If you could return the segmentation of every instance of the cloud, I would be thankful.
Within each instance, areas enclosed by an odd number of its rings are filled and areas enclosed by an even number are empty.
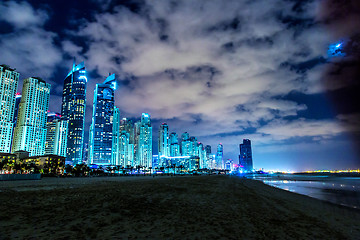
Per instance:
[[[55,39],[58,35],[53,32],[44,30],[44,23],[48,20],[49,16],[45,10],[35,9],[29,4],[25,2],[8,1],[0,3],[0,20],[4,21],[13,26],[15,30],[11,32],[1,35],[0,42],[0,47],[1,51],[0,58],[0,62],[3,62],[17,69],[21,74],[21,78],[33,76],[40,76],[51,83],[55,83],[53,81],[49,81],[56,67],[62,61],[62,54],[60,48],[55,45]]]
[[[298,137],[321,137],[325,138],[329,136],[335,136],[339,134],[344,132],[344,130],[339,124],[339,123],[333,120],[311,120],[299,119],[297,120],[289,121],[279,120],[275,120],[265,126],[258,128],[257,132],[264,134],[270,135],[277,140],[281,140]]]
[[[9,2],[4,2],[0,4],[0,19],[9,23],[19,30],[22,28],[27,28],[30,26],[42,26],[49,17],[46,12],[40,9],[35,10],[30,4],[26,2],[22,2],[8,1]]]

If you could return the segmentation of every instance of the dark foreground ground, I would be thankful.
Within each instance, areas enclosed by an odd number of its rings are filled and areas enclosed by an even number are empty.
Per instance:
[[[323,202],[304,196],[269,187],[258,181],[241,179],[236,177],[220,176],[205,176],[183,177],[171,177],[110,178],[46,179],[38,181],[0,182],[0,239],[143,239],[147,238],[152,239],[360,239],[360,211]]]

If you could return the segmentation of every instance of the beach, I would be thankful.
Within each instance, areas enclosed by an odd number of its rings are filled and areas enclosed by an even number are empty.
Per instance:
[[[31,180],[25,181],[0,182],[0,239],[153,239],[360,239],[360,214],[359,210],[333,204],[268,186],[259,181],[240,178],[235,176],[168,176],[166,177],[134,177],[50,178],[35,181]]]

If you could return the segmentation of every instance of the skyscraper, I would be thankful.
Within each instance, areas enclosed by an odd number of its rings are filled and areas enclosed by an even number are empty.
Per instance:
[[[248,139],[243,139],[243,143],[238,147],[240,147],[239,164],[242,169],[246,171],[252,171],[253,169],[252,153],[251,146],[251,141]]]
[[[94,92],[93,112],[92,119],[92,123],[90,127],[90,139],[89,137],[90,145],[90,156],[89,154],[91,164],[106,165],[112,164],[112,141],[113,125],[114,103],[114,96],[116,84],[115,74],[111,74],[102,84],[96,84]]]
[[[18,114],[19,106],[21,99],[21,93],[16,93],[15,100],[15,108],[13,121],[14,123],[14,127],[16,127],[16,125]]]
[[[184,156],[191,156],[192,149],[191,146],[190,138],[189,133],[185,132],[181,135],[181,155]]]
[[[168,157],[170,156],[169,137],[169,128],[167,124],[166,123],[162,123],[160,126],[159,131],[159,138],[158,145],[159,159],[162,155],[164,157]]]
[[[129,133],[130,138],[129,142],[131,143],[129,144],[134,144],[135,142],[134,130],[134,126],[132,121],[126,118],[122,118],[120,121],[120,134],[123,131],[125,131]]]
[[[6,65],[0,65],[0,152],[8,153],[11,151],[11,147],[12,137],[14,129],[14,114],[16,101],[15,98],[16,91],[19,79],[19,73],[12,69]]]
[[[119,144],[119,162],[115,165],[119,165],[124,167],[129,166],[134,166],[134,145],[129,143],[130,139],[130,135],[128,132],[124,131],[122,131],[120,135]]]
[[[49,112],[47,115],[47,121],[46,125],[47,131],[45,146],[45,154],[52,154],[61,156],[66,157],[67,138],[68,122],[67,120],[62,119],[60,114],[59,113]]]
[[[120,144],[119,146],[120,130],[120,113],[119,108],[115,107],[114,106],[113,120],[113,124],[112,143],[112,164],[115,165],[119,165],[119,150]]]
[[[21,101],[19,105],[19,111],[17,123],[15,130],[12,149],[13,152],[18,151],[28,151],[30,156],[37,156],[44,155],[45,152],[46,130],[47,113],[49,104],[50,90],[50,85],[40,78],[30,77],[32,78],[25,79],[23,85]]]
[[[138,126],[139,130],[138,140],[137,151],[136,165],[139,165],[147,168],[152,166],[152,131],[150,115],[146,113],[142,113],[141,121]]]
[[[178,141],[178,135],[174,132],[173,131],[170,135],[170,156],[172,157],[176,157],[181,155],[180,152],[180,147]]]
[[[218,169],[222,169],[224,167],[223,164],[223,146],[220,142],[217,147],[217,152],[215,157],[216,163],[216,168]]]
[[[64,81],[63,95],[62,104],[61,114],[64,120],[68,120],[68,128],[67,151],[67,161],[74,165],[82,163],[83,159],[84,135],[85,114],[86,102],[86,88],[87,80],[85,66],[83,62],[76,66],[75,62],[72,69],[66,77]]]

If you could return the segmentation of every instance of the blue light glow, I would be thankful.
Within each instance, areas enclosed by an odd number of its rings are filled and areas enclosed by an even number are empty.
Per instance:
[[[87,83],[87,77],[85,76],[79,76],[78,80],[79,79],[85,79]]]
[[[344,47],[344,42],[336,42],[338,43],[330,44],[327,52],[328,53],[328,57],[330,58],[335,57],[339,57],[346,56],[346,52],[345,54],[343,47]]]

